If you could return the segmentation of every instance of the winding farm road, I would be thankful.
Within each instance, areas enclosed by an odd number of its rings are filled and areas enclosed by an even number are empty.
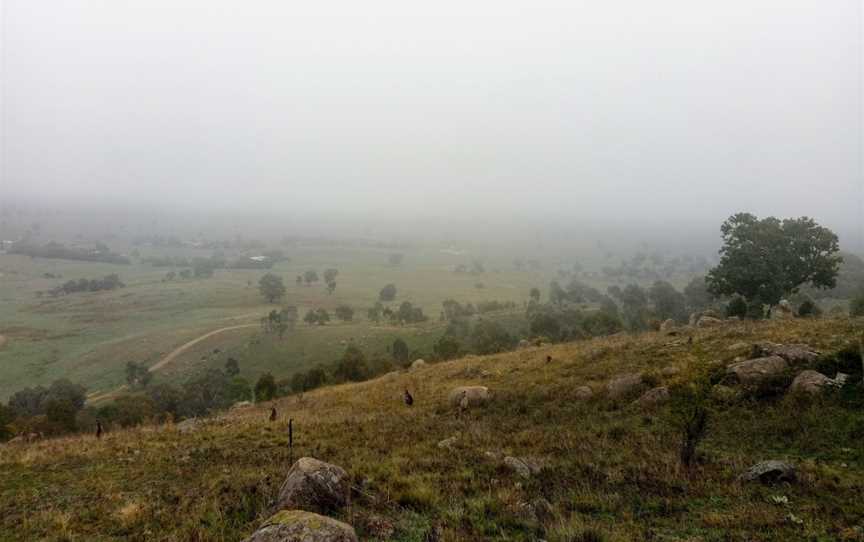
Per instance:
[[[156,363],[148,368],[148,372],[155,372],[167,365],[187,350],[199,343],[215,335],[228,331],[239,329],[260,326],[256,323],[254,324],[242,324],[220,328],[209,332],[185,343],[172,351]],[[128,386],[122,385],[119,387],[110,391],[94,394],[88,397],[87,401],[91,403],[106,399],[114,396]]]
[[[154,372],[160,369],[172,361],[188,349],[200,342],[205,340],[217,334],[232,330],[251,327],[257,327],[261,324],[245,324],[226,327],[211,331],[184,344],[174,350],[148,369],[150,372]]]

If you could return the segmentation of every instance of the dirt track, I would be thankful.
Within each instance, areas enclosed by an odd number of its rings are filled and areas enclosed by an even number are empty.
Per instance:
[[[172,361],[182,353],[196,344],[222,332],[238,329],[258,326],[261,324],[243,324],[241,325],[229,326],[209,332],[186,343],[171,352],[155,364],[148,368],[150,372],[154,372],[160,369]]]
[[[185,343],[168,354],[155,364],[147,369],[151,372],[157,371],[172,361],[184,352],[195,345],[213,336],[224,332],[243,328],[256,327],[261,324],[243,324],[220,328],[209,332]],[[115,389],[105,392],[95,394],[88,397],[87,401],[91,403],[113,397],[127,387],[123,385]],[[0,340],[0,347],[4,341]],[[1,335],[0,339],[4,339]]]

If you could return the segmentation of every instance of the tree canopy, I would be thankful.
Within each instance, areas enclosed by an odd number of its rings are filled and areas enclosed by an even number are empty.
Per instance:
[[[379,293],[379,299],[382,301],[393,301],[396,296],[397,290],[395,285],[391,283],[386,285]]]
[[[809,284],[816,288],[834,288],[841,259],[839,255],[838,238],[832,231],[817,224],[813,219],[806,217],[780,220],[771,216],[760,220],[750,213],[738,213],[726,220],[721,227],[723,245],[720,251],[721,259],[719,264],[708,272],[706,279],[708,290],[715,295],[741,295],[750,301],[757,300],[772,306],[777,304],[783,296],[797,292],[802,285]]]
[[[261,294],[268,302],[272,303],[280,299],[285,295],[286,289],[282,277],[271,273],[266,273],[259,281],[259,290]]]

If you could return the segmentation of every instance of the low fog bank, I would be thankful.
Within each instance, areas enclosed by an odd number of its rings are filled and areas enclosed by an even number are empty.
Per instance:
[[[720,223],[733,212],[746,211],[768,216],[746,207],[723,214],[716,212],[699,220],[689,220],[666,214],[640,219],[613,211],[602,218],[588,219],[579,215],[554,217],[542,210],[515,212],[480,210],[443,217],[425,215],[405,216],[401,213],[383,214],[358,209],[353,213],[304,209],[288,205],[280,212],[256,209],[214,210],[203,207],[183,210],[153,205],[67,204],[50,205],[19,200],[0,204],[0,240],[17,241],[26,237],[37,242],[97,242],[116,245],[120,251],[135,241],[154,236],[171,237],[187,242],[237,240],[258,240],[272,246],[284,244],[286,237],[324,242],[369,241],[389,246],[447,248],[483,252],[533,254],[555,259],[581,259],[587,252],[605,255],[657,250],[669,253],[697,255],[713,260],[720,245]],[[834,216],[823,217],[815,216],[816,220],[838,233],[843,251],[861,253],[859,225],[836,221]]]

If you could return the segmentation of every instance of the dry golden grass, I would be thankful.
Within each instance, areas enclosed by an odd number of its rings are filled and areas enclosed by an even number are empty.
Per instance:
[[[648,333],[548,346],[483,357],[473,356],[420,369],[389,374],[372,381],[331,387],[274,402],[281,419],[268,423],[269,403],[211,418],[196,431],[181,433],[173,426],[150,426],[111,432],[101,441],[86,435],[0,448],[0,540],[240,540],[271,513],[271,505],[289,465],[287,419],[294,419],[295,459],[305,454],[339,464],[351,473],[355,489],[352,505],[341,518],[353,524],[363,539],[373,539],[381,521],[393,526],[395,540],[424,540],[434,530],[446,540],[799,540],[864,540],[862,449],[864,413],[833,397],[804,403],[781,398],[745,397],[734,403],[715,405],[699,464],[687,472],[678,463],[679,437],[669,405],[647,413],[631,406],[632,396],[616,402],[605,397],[604,384],[615,374],[640,371],[659,384],[686,383],[735,357],[727,346],[741,341],[805,342],[829,353],[856,341],[862,323],[851,319],[731,324],[717,329],[695,331],[692,347],[684,338]],[[755,461],[784,457],[798,462],[803,478],[799,484],[776,487],[740,484],[735,477]],[[459,385],[486,385],[493,391],[492,403],[460,417],[446,403],[448,391]],[[547,467],[529,480],[522,479],[502,465],[504,455],[535,458]],[[572,390],[587,383],[597,394],[591,401],[577,401]],[[409,389],[417,401],[411,409],[400,402],[403,389]],[[552,506],[548,515],[534,512],[538,498]],[[458,435],[450,450],[437,447],[439,440]],[[788,505],[771,501],[774,495],[786,496]],[[681,371],[667,376],[663,369],[672,365]]]

